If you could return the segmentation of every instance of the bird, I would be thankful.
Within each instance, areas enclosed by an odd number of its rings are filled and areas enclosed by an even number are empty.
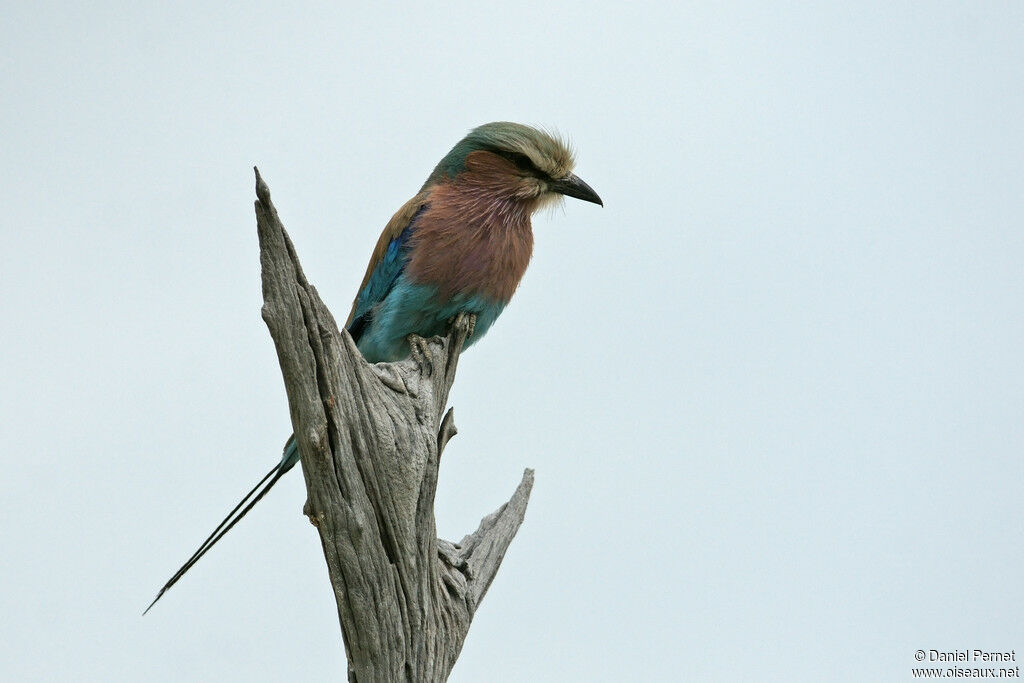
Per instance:
[[[474,128],[441,159],[418,192],[394,214],[379,237],[344,326],[368,363],[399,361],[411,355],[409,336],[430,337],[444,332],[450,320],[461,313],[475,315],[475,324],[463,347],[467,348],[484,336],[512,298],[526,270],[533,252],[532,214],[569,197],[603,206],[603,201],[589,185],[573,173],[575,162],[572,149],[556,133],[513,122],[492,122]],[[281,459],[240,501],[158,593],[143,615],[300,460],[295,435],[288,438]]]

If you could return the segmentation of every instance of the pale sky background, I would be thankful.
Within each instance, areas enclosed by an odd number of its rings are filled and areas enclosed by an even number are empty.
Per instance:
[[[344,678],[341,634],[317,534],[300,513],[306,491],[296,470],[144,618],[139,615],[159,588],[241,495],[275,462],[291,427],[276,355],[262,319],[251,166],[259,164],[309,276],[338,317],[344,319],[378,232],[458,138],[480,123],[503,119],[555,127],[575,143],[579,174],[605,198],[605,209],[575,201],[535,221],[536,255],[515,299],[487,337],[464,356],[451,398],[460,432],[445,454],[436,509],[441,536],[458,540],[510,495],[527,465],[538,475],[527,518],[474,622],[452,681],[910,681],[915,649],[1024,650],[1024,463],[1024,277],[1024,4],[1012,2],[684,4],[666,3],[351,4],[244,3],[216,10],[206,4],[5,3],[0,14],[0,413],[6,462],[0,482],[0,678],[12,681],[312,681]]]

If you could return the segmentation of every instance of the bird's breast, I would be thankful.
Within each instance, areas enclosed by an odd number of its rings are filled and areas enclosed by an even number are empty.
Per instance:
[[[493,301],[505,303],[510,300],[527,268],[532,254],[533,238],[529,213],[512,202],[462,196],[456,191],[441,187],[431,194],[429,208],[418,218],[410,244],[410,250],[406,273],[411,282],[434,286],[440,299],[448,299],[461,294],[487,297]]]

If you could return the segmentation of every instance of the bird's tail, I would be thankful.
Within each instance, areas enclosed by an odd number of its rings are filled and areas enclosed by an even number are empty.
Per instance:
[[[283,475],[295,465],[298,460],[298,451],[294,435],[286,443],[281,461],[276,465],[256,484],[228,514],[193,554],[159,591],[156,597],[143,613],[144,616],[164,594],[173,585],[207,552],[264,497]]]

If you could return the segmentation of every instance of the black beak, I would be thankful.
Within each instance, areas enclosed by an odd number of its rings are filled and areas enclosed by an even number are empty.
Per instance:
[[[603,207],[603,202],[596,192],[585,182],[574,174],[570,174],[564,178],[553,180],[549,182],[549,189],[554,192],[597,204]]]

